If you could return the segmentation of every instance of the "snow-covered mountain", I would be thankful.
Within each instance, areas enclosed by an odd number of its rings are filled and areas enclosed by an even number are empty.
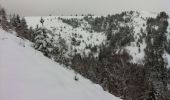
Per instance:
[[[8,33],[0,29],[0,100],[120,100],[120,99],[104,91],[99,85],[93,84],[90,80],[86,79],[80,75],[76,75],[74,71],[69,69],[67,69],[55,62],[54,62],[46,57],[40,52],[31,47],[31,43],[26,40],[21,39],[15,36],[15,34]],[[78,79],[78,81],[75,81],[75,75]]]
[[[126,100],[132,99],[137,100],[141,98],[144,100],[152,97],[151,94],[154,94],[152,88],[158,92],[162,91],[159,95],[163,95],[169,99],[168,93],[169,91],[163,89],[168,89],[167,85],[170,81],[169,69],[170,65],[170,22],[169,16],[166,12],[154,13],[147,12],[141,11],[124,11],[124,12],[116,14],[104,16],[95,16],[91,15],[79,16],[64,16],[30,17],[25,17],[29,27],[33,27],[35,30],[33,37],[36,37],[33,41],[36,49],[43,52],[43,54],[57,62],[64,64],[67,66],[69,66],[77,72],[96,83],[100,84],[104,89],[117,96],[119,96]],[[163,97],[158,95],[157,98],[161,99]],[[37,31],[38,29],[42,30],[41,32]],[[62,47],[64,49],[57,49]]]
[[[43,16],[44,22],[43,27],[47,28],[47,29],[51,30],[56,41],[60,38],[59,37],[63,38],[65,40],[68,47],[68,50],[66,54],[67,56],[70,55],[80,54],[83,56],[88,56],[92,51],[87,47],[91,46],[91,48],[95,47],[96,46],[97,48],[101,46],[102,45],[106,45],[107,41],[107,36],[105,32],[104,31],[98,32],[92,31],[88,31],[88,29],[92,27],[91,26],[84,18],[84,16]],[[146,47],[145,39],[144,36],[146,35],[147,19],[151,17],[156,18],[157,14],[144,11],[140,11],[142,12],[135,12],[132,14],[128,14],[123,17],[124,19],[128,19],[129,17],[130,21],[128,22],[124,22],[118,21],[118,28],[113,30],[112,31],[113,35],[120,31],[119,27],[124,27],[129,26],[127,27],[132,27],[132,31],[130,34],[133,36],[134,40],[130,42],[130,44],[123,47],[121,47],[116,51],[119,52],[123,49],[125,49],[132,57],[132,61],[130,62],[141,64],[143,64],[145,54],[144,50]],[[41,27],[42,25],[40,22],[41,17],[25,17],[28,25],[30,27],[36,28],[37,26]],[[62,19],[67,19],[69,20],[76,19],[80,25],[77,27],[73,27],[73,26],[63,22]],[[170,56],[166,51],[164,56],[168,63],[167,67],[169,67],[170,65]],[[170,24],[168,28],[167,39],[170,39]],[[72,45],[72,43],[73,37],[78,43],[78,45]],[[95,57],[98,57],[99,51],[99,49],[97,49],[95,53],[94,54]],[[99,16],[91,16],[94,17],[101,17]]]
[[[119,99],[109,94],[110,93],[126,100],[149,100],[147,99],[169,100],[170,69],[167,67],[170,67],[170,22],[169,17],[166,12],[155,13],[132,11],[124,11],[124,12],[112,15],[104,16],[95,16],[91,15],[79,16],[55,16],[33,17],[20,18],[20,15],[12,15],[9,23],[6,18],[2,20],[5,21],[1,24],[1,28],[9,32],[16,31],[17,33],[13,35],[1,30],[0,40],[1,51],[0,49],[1,56],[0,60],[1,70],[1,76],[2,82],[0,83],[2,95],[1,97],[10,99],[14,98],[22,100],[26,98],[30,100],[37,98],[42,100],[42,98],[47,99],[59,98],[63,100],[70,98],[73,99],[95,99],[110,100]],[[33,42],[31,43],[22,39],[27,39]],[[89,81],[82,77],[83,76],[89,79]],[[92,83],[101,84],[96,86]],[[68,97],[64,95],[69,93]],[[68,69],[62,68],[66,66]],[[104,92],[102,88],[108,92]],[[15,93],[12,91],[16,90]]]
[[[88,28],[91,28],[91,25],[86,21],[85,21],[83,16],[45,16],[41,17],[25,17],[26,20],[29,27],[33,27],[34,30],[37,27],[44,27],[51,31],[52,35],[50,33],[50,38],[53,37],[55,41],[59,41],[59,37],[60,37],[65,40],[68,48],[68,50],[66,54],[67,56],[70,55],[81,54],[81,56],[88,56],[91,51],[89,47],[89,46],[93,47],[96,46],[98,47],[106,44],[107,37],[105,33],[103,32],[96,32],[92,31],[90,32],[89,33]],[[75,28],[72,26],[68,24],[63,22],[61,19],[71,20],[74,19],[79,21],[80,25],[80,26]],[[129,50],[130,54],[135,55],[137,51],[136,50],[134,47],[126,47],[127,50]],[[145,55],[143,54],[139,54],[139,56],[135,56],[139,59],[143,57]],[[41,18],[45,19],[44,20],[43,26],[40,22]],[[79,44],[77,45],[72,44],[73,40],[73,39]],[[97,57],[99,52],[97,48],[97,50],[94,56],[96,56]],[[144,48],[145,46],[146,45],[141,46]],[[121,22],[122,26],[124,25]],[[134,49],[132,52],[131,49]],[[93,17],[95,17],[94,15]],[[141,24],[143,24],[142,22]],[[139,29],[138,31],[140,31]],[[143,56],[140,56],[141,55]]]

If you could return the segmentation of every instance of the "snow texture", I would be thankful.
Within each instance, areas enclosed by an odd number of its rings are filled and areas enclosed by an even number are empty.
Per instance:
[[[86,79],[79,75],[76,76],[79,78],[79,81],[75,81],[74,76],[75,78],[75,74],[74,71],[65,68],[61,65],[58,64],[47,58],[41,53],[37,51],[31,47],[31,43],[26,40],[21,39],[13,35],[2,30],[0,30],[0,100],[120,100],[120,99],[106,92],[98,85],[93,84],[92,82]]]

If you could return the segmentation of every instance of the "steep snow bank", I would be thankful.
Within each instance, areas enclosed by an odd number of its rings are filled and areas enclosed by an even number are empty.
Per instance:
[[[120,100],[120,99],[104,91],[103,91],[101,87],[92,83],[88,80],[79,75],[79,81],[74,81],[75,73],[71,70],[65,69],[65,68],[58,64],[45,57],[39,52],[30,47],[30,43],[14,36],[4,31],[0,30],[0,100]]]

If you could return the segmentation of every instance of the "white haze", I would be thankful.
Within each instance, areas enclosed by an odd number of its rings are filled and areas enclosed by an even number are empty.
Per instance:
[[[39,16],[52,14],[55,15],[67,15],[76,14],[80,15],[83,14],[92,13],[96,15],[104,15],[112,13],[130,10],[138,10],[156,12],[165,11],[169,13],[170,13],[170,1],[168,0],[0,0],[2,6],[6,8],[9,13],[19,13],[20,15],[27,16]]]

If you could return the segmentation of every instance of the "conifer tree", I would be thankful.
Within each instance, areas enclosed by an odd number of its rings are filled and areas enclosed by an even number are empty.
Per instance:
[[[32,34],[28,33],[28,28],[25,18],[22,18],[20,22],[21,22],[20,25],[21,25],[21,29],[20,32],[21,36],[29,40],[31,40],[31,35]]]
[[[41,16],[40,22],[42,25],[43,27],[44,23],[44,20]]]
[[[50,57],[50,55],[52,51],[52,42],[51,44],[52,40],[51,42],[52,39],[48,36],[49,32],[48,34],[49,31],[45,28],[40,28],[36,29],[35,33],[34,44],[34,48],[42,52],[45,56]]]
[[[6,12],[4,8],[1,8],[0,11],[0,24],[1,24],[3,29],[6,30],[10,29],[9,28],[9,22],[7,20],[7,16]]]

